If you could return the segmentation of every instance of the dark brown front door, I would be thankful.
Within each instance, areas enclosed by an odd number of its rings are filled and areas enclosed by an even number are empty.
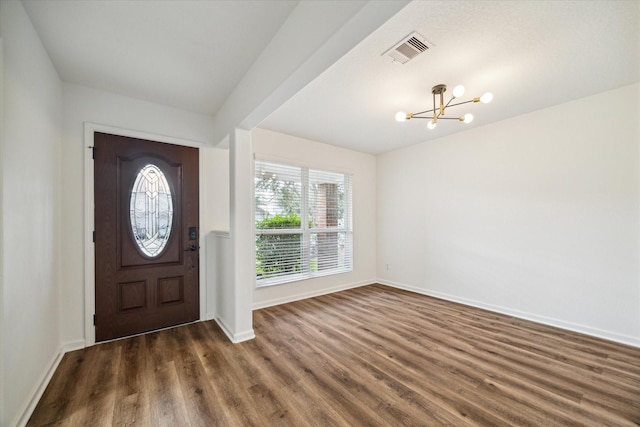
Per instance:
[[[96,299],[96,341],[102,341],[193,321],[199,320],[199,255],[198,228],[199,222],[198,149],[100,133],[94,133],[95,162],[94,166]]]

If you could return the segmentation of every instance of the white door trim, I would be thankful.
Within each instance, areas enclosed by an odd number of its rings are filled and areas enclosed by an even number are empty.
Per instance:
[[[154,141],[199,148],[207,147],[206,143],[168,136],[98,124],[85,122],[84,127],[84,187],[84,266],[85,276],[84,280],[85,308],[84,313],[85,347],[95,345],[95,327],[93,323],[93,316],[95,312],[95,252],[93,239],[94,223],[94,164],[92,147],[94,147],[94,133],[99,132]],[[199,227],[200,255],[199,288],[200,310],[200,319],[202,320],[206,314],[206,266],[203,261],[206,257],[203,232],[201,227],[203,215],[203,203],[199,203],[199,213],[200,221]],[[199,155],[199,199],[204,201],[203,192],[203,156]]]

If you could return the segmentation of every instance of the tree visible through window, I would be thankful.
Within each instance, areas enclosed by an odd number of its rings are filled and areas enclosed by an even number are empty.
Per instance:
[[[351,179],[350,175],[262,161],[255,161],[255,187],[256,271],[258,286],[294,281],[321,275],[342,273],[352,270]]]

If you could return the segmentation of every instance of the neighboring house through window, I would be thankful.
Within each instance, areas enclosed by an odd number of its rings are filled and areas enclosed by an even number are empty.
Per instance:
[[[255,201],[256,265],[257,287],[305,279],[318,276],[352,271],[352,194],[351,175],[265,161],[255,160]]]

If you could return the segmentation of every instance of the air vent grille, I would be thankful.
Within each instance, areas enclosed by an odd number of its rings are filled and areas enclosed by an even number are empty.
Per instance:
[[[429,47],[424,43],[414,36],[413,36],[406,42],[409,44],[419,51],[422,52],[426,51]]]
[[[394,62],[397,62],[403,64],[414,58],[419,54],[426,51],[430,48],[425,38],[414,32],[401,41],[390,49],[382,54],[392,58]]]

